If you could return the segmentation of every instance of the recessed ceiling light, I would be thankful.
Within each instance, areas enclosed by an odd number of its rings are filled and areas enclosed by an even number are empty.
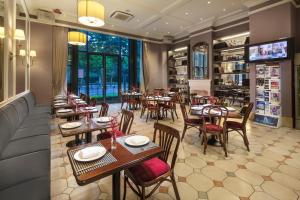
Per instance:
[[[185,15],[189,15],[189,13],[187,12],[185,12]]]
[[[167,25],[170,23],[166,22],[164,23]]]
[[[224,8],[223,11],[224,12],[227,10]]]
[[[200,18],[200,21],[203,21],[203,18]]]
[[[158,29],[155,27],[152,29],[155,31]]]
[[[211,1],[208,1],[207,4],[211,4]]]
[[[170,34],[170,32],[166,32],[169,34]]]
[[[114,27],[113,23],[111,26],[112,27]]]
[[[135,20],[138,22],[140,22],[140,19]]]

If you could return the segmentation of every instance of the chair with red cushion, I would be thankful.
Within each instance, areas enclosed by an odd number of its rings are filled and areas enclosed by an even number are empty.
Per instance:
[[[108,111],[109,107],[109,104],[102,102],[101,104],[101,108],[99,112],[99,117],[103,117],[107,116]]]
[[[213,106],[208,106],[203,108],[201,118],[204,122],[200,129],[201,129],[203,133],[204,153],[205,154],[207,153],[206,152],[208,140],[207,134],[211,134],[213,137],[217,137],[219,140],[223,148],[225,153],[225,157],[227,157],[227,152],[225,138],[226,131],[226,127],[225,123],[227,119],[228,115],[228,111],[226,107],[220,106],[215,106],[217,105]]]
[[[228,133],[234,131],[238,132],[242,137],[244,141],[244,143],[248,151],[250,151],[249,147],[249,143],[246,132],[246,125],[249,117],[254,105],[253,103],[248,103],[250,104],[246,107],[242,122],[232,121],[226,121],[226,128],[227,128],[225,137],[227,142],[228,142]]]
[[[117,135],[115,136],[118,137],[129,134],[130,132],[134,117],[134,116],[133,112],[123,109],[122,112],[122,114],[118,129],[113,132]],[[106,131],[97,135],[97,139],[98,141],[101,140],[111,138],[113,133],[110,131]]]
[[[189,118],[188,113],[187,113],[185,104],[181,103],[180,106],[184,121],[184,127],[182,135],[181,140],[182,141],[185,135],[187,129],[192,128],[197,128],[199,131],[203,122],[202,119],[196,118]],[[201,135],[201,131],[199,133],[199,135]]]
[[[180,141],[180,136],[179,131],[171,127],[158,123],[154,123],[154,131],[153,142],[155,143],[158,138],[158,145],[163,149],[162,155],[161,153],[159,157],[157,157],[147,160],[140,164],[134,166],[124,171],[124,193],[123,200],[127,199],[126,198],[126,185],[128,184],[135,194],[136,194],[143,200],[151,196],[158,188],[162,182],[167,181],[171,182],[175,193],[176,199],[178,200],[180,199],[177,187],[175,180],[174,171],[175,164],[177,156],[177,153]],[[168,158],[170,154],[172,143],[175,143],[175,147],[170,164],[168,164]],[[155,187],[146,195],[145,188],[151,186]]]

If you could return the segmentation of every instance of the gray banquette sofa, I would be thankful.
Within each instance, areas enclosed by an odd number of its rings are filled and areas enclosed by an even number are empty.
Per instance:
[[[50,131],[50,107],[46,106],[36,105],[34,96],[32,92],[27,92],[27,93],[4,106],[0,108],[0,199],[3,200],[39,200],[50,199],[50,139],[49,135]]]

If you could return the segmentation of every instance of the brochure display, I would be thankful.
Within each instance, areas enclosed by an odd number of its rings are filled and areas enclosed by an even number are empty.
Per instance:
[[[280,88],[281,83],[280,78],[280,68],[279,64],[272,64],[274,65],[266,64],[257,64],[256,67],[256,108],[254,121],[257,123],[273,127],[281,127],[281,95]]]

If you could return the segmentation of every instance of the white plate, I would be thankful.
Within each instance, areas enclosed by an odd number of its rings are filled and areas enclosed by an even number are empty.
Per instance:
[[[72,111],[72,109],[60,109],[62,110],[58,110],[57,113],[67,113]]]
[[[54,103],[66,103],[66,100],[55,100]]]
[[[77,161],[82,162],[86,162],[93,161],[102,157],[106,154],[106,149],[104,147],[94,146],[90,146],[92,147],[87,147],[78,151],[74,154],[74,159]],[[95,152],[95,155],[93,157],[87,158],[83,158],[82,155],[82,151],[91,151]]]
[[[203,104],[202,106],[204,107],[211,106],[211,104]]]
[[[55,103],[54,106],[62,106],[68,104],[66,103]]]
[[[131,136],[126,138],[125,141],[125,143],[131,146],[142,146],[148,144],[150,142],[149,138],[145,136],[135,135],[136,136]]]
[[[70,122],[68,123],[63,124],[62,123],[61,128],[66,129],[72,129],[80,127],[82,124],[81,122]]]
[[[191,107],[192,110],[202,110],[204,108],[201,106],[202,107],[198,106],[196,107]]]
[[[93,110],[97,108],[95,107],[89,106],[91,107],[86,107],[83,109],[88,110]]]
[[[97,122],[102,123],[106,123],[111,121],[112,119],[112,117],[100,117],[96,119]]]

